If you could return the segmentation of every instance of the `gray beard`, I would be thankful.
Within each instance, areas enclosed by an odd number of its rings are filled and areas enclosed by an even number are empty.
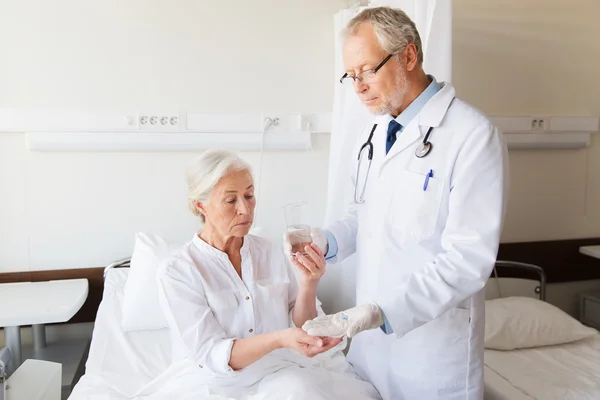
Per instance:
[[[394,109],[398,109],[402,104],[404,98],[409,89],[409,83],[406,74],[402,73],[402,71],[399,71],[399,78],[396,82],[394,88],[393,96],[389,98],[381,105],[375,108],[370,110],[372,114],[377,115],[384,115],[391,114]]]

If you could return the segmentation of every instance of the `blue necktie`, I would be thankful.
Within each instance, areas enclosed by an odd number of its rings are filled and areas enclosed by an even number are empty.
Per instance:
[[[396,132],[398,132],[402,127],[401,123],[400,125],[396,120],[391,120],[388,126],[386,144],[386,155],[392,147],[396,140]]]

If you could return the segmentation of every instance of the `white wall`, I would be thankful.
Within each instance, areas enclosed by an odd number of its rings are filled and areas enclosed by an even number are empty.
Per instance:
[[[600,73],[600,25],[596,22],[600,12],[600,2],[585,0],[453,0],[454,24],[453,49],[453,81],[459,96],[490,114],[521,114],[600,115]],[[506,222],[502,240],[507,242],[562,239],[586,237],[600,237],[600,134],[595,133],[590,148],[577,151],[511,151],[511,191]]]
[[[0,47],[7,62],[0,62],[0,107],[17,107],[80,110],[186,110],[192,112],[326,112],[332,110],[333,79],[333,15],[342,1],[189,1],[115,1],[83,3],[75,0],[43,1],[13,1],[0,15]],[[23,134],[0,134],[0,271],[31,270],[101,266],[132,253],[134,231],[148,231],[162,235],[175,244],[191,238],[199,223],[186,209],[185,165],[197,155],[193,153],[102,154],[98,153],[36,153],[27,151]],[[313,135],[313,151],[264,153],[257,223],[265,236],[279,241],[284,226],[282,204],[306,199],[313,224],[320,224],[324,218],[329,135]],[[242,154],[254,168],[258,179],[259,153]]]
[[[600,2],[584,0],[453,0],[454,25],[453,38],[453,81],[459,96],[490,114],[519,114],[600,115],[600,73],[600,25],[596,22],[600,12]],[[510,151],[510,195],[502,242],[510,242],[600,237],[600,133],[595,133],[590,148],[573,151]],[[600,280],[549,284],[547,300],[574,316],[578,315],[580,293],[600,289]]]
[[[13,134],[0,134],[0,271],[4,272],[11,271],[27,270],[29,263],[29,253],[28,240],[29,236],[27,208],[25,199],[27,198],[25,174],[26,169],[24,139],[23,135]]]
[[[342,0],[263,0],[241,1],[175,0],[171,1],[143,0],[82,2],[75,0],[2,0],[5,5],[0,13],[0,47],[4,50],[0,65],[0,106],[90,109],[151,108],[190,109],[208,112],[249,112],[266,109],[330,111],[332,98],[333,34],[332,15],[341,6]]]

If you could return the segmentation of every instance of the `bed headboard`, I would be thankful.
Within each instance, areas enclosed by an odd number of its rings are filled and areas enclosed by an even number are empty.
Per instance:
[[[504,284],[512,279],[516,280],[533,282],[534,286],[533,291],[541,301],[546,301],[546,275],[544,271],[540,266],[532,264],[514,261],[497,260],[495,264],[493,275],[488,284],[497,290],[499,297],[505,297],[502,295],[511,292],[509,285]],[[505,287],[504,291],[501,286]],[[532,287],[529,283],[528,287]],[[516,293],[509,293],[513,295]]]

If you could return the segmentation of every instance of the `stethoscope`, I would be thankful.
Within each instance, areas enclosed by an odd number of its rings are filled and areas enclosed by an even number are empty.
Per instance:
[[[366,142],[361,147],[358,154],[358,161],[357,172],[355,180],[355,187],[354,200],[356,204],[364,203],[364,193],[373,156],[373,149],[372,138],[377,127],[377,124],[374,124]],[[434,127],[429,127],[427,132],[423,140],[415,150],[415,156],[418,158],[422,158],[428,155],[432,149],[432,145],[429,139],[431,133]],[[366,148],[368,151],[368,164],[361,192],[359,197],[357,197],[358,183],[362,160],[362,153]]]

